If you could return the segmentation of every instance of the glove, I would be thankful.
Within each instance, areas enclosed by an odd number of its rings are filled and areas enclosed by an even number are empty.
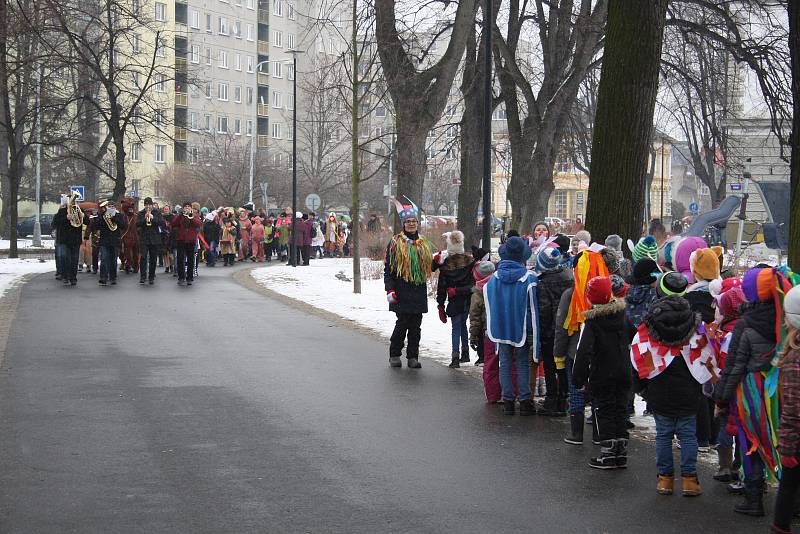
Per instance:
[[[792,469],[797,467],[800,463],[796,457],[785,456],[781,455],[781,463],[784,468]]]
[[[442,323],[446,323],[447,321],[447,316],[445,312],[445,309],[443,305],[439,305],[441,306],[438,306],[438,310],[439,318]]]
[[[452,298],[456,296],[456,288],[450,287],[452,288],[447,288],[446,292],[449,297]]]
[[[391,304],[395,304],[398,302],[398,298],[396,293],[394,289],[386,291],[387,301]]]
[[[554,359],[555,365],[557,370],[562,370],[566,368],[566,357],[560,356],[562,357],[556,356]]]
[[[470,347],[477,352],[478,350],[478,341],[470,341]]]
[[[436,253],[433,257],[433,259],[438,265],[442,265],[444,262],[448,255],[448,251],[444,250],[446,251],[440,251]]]

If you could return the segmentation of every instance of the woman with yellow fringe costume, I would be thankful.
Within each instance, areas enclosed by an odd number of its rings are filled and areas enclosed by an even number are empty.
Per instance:
[[[795,276],[784,267],[780,269],[770,268],[752,268],[743,276],[742,289],[749,303],[742,306],[742,315],[732,334],[726,364],[714,394],[716,403],[722,411],[730,410],[738,421],[738,445],[743,452],[744,482],[744,501],[733,508],[738,513],[754,516],[764,516],[763,497],[765,474],[771,480],[779,479],[781,474],[781,460],[776,446],[780,416],[780,396],[778,363],[780,342],[785,335],[782,307],[783,299]]]
[[[411,200],[405,197],[408,203],[404,204],[393,198],[398,214],[403,226],[403,231],[394,236],[387,247],[385,260],[384,281],[390,311],[396,312],[397,320],[393,333],[390,339],[389,360],[391,367],[401,367],[401,353],[407,337],[406,355],[408,368],[416,369],[422,367],[418,360],[422,315],[428,311],[428,295],[427,282],[431,275],[433,260],[433,246],[427,239],[419,234],[419,210]]]

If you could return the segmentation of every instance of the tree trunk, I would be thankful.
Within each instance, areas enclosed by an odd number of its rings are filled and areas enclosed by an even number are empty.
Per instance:
[[[361,294],[360,243],[360,221],[359,216],[360,198],[360,188],[359,143],[358,139],[359,125],[359,105],[358,86],[359,82],[358,23],[358,0],[352,0],[352,32],[350,45],[352,49],[352,76],[353,84],[351,88],[352,93],[351,112],[352,125],[351,146],[351,162],[352,166],[351,183],[351,214],[352,218],[353,292],[357,294]]]
[[[424,179],[427,168],[426,147],[427,132],[434,124],[429,125],[420,130],[418,126],[423,126],[407,120],[397,120],[396,154],[397,198],[402,201],[405,195],[417,204],[422,204]],[[403,229],[395,215],[395,228]]]
[[[789,21],[789,48],[791,55],[793,114],[791,138],[791,161],[790,169],[791,178],[790,223],[789,236],[789,263],[795,272],[800,271],[800,56],[800,6],[799,2],[789,1],[788,5]]]
[[[112,196],[114,200],[118,201],[124,197],[126,192],[125,149],[125,141],[124,134],[118,130],[113,133],[113,138],[115,153],[115,167],[114,186]]]
[[[590,187],[589,188],[586,225],[596,241],[601,242],[611,233],[636,239],[641,234],[643,227],[643,199],[648,154],[651,143],[654,110],[658,87],[659,66],[668,0],[615,0],[609,4],[606,42],[598,94],[598,105],[593,134]]]

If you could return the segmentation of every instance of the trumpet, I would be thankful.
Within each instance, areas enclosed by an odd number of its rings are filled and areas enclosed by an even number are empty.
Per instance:
[[[145,218],[145,222],[147,226],[152,226],[153,222],[153,216],[151,212],[151,208],[149,207],[147,208],[146,209]]]
[[[76,227],[74,228],[82,227],[84,217],[83,213],[76,200],[78,195],[75,191],[69,197],[67,203],[67,213],[71,226]]]
[[[193,218],[194,211],[193,208],[189,207],[185,207],[183,211],[183,215],[188,218]]]

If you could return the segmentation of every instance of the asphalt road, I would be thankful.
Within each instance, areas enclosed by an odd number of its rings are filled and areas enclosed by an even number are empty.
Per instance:
[[[628,469],[604,473],[585,466],[594,446],[573,447],[560,442],[567,423],[544,418],[503,417],[498,406],[486,406],[479,381],[426,360],[422,371],[387,367],[387,343],[271,299],[236,282],[227,268],[204,269],[193,287],[177,287],[170,276],[159,275],[154,286],[139,287],[136,275],[121,275],[119,286],[99,288],[92,276],[81,274],[77,288],[63,288],[48,275],[40,275],[22,289],[17,318],[12,326],[0,380],[0,532],[5,533],[228,533],[339,532],[343,533],[632,532],[766,532],[769,520],[740,517],[731,511],[736,501],[705,470],[700,475],[706,494],[696,499],[657,496],[653,445],[632,442]]]

